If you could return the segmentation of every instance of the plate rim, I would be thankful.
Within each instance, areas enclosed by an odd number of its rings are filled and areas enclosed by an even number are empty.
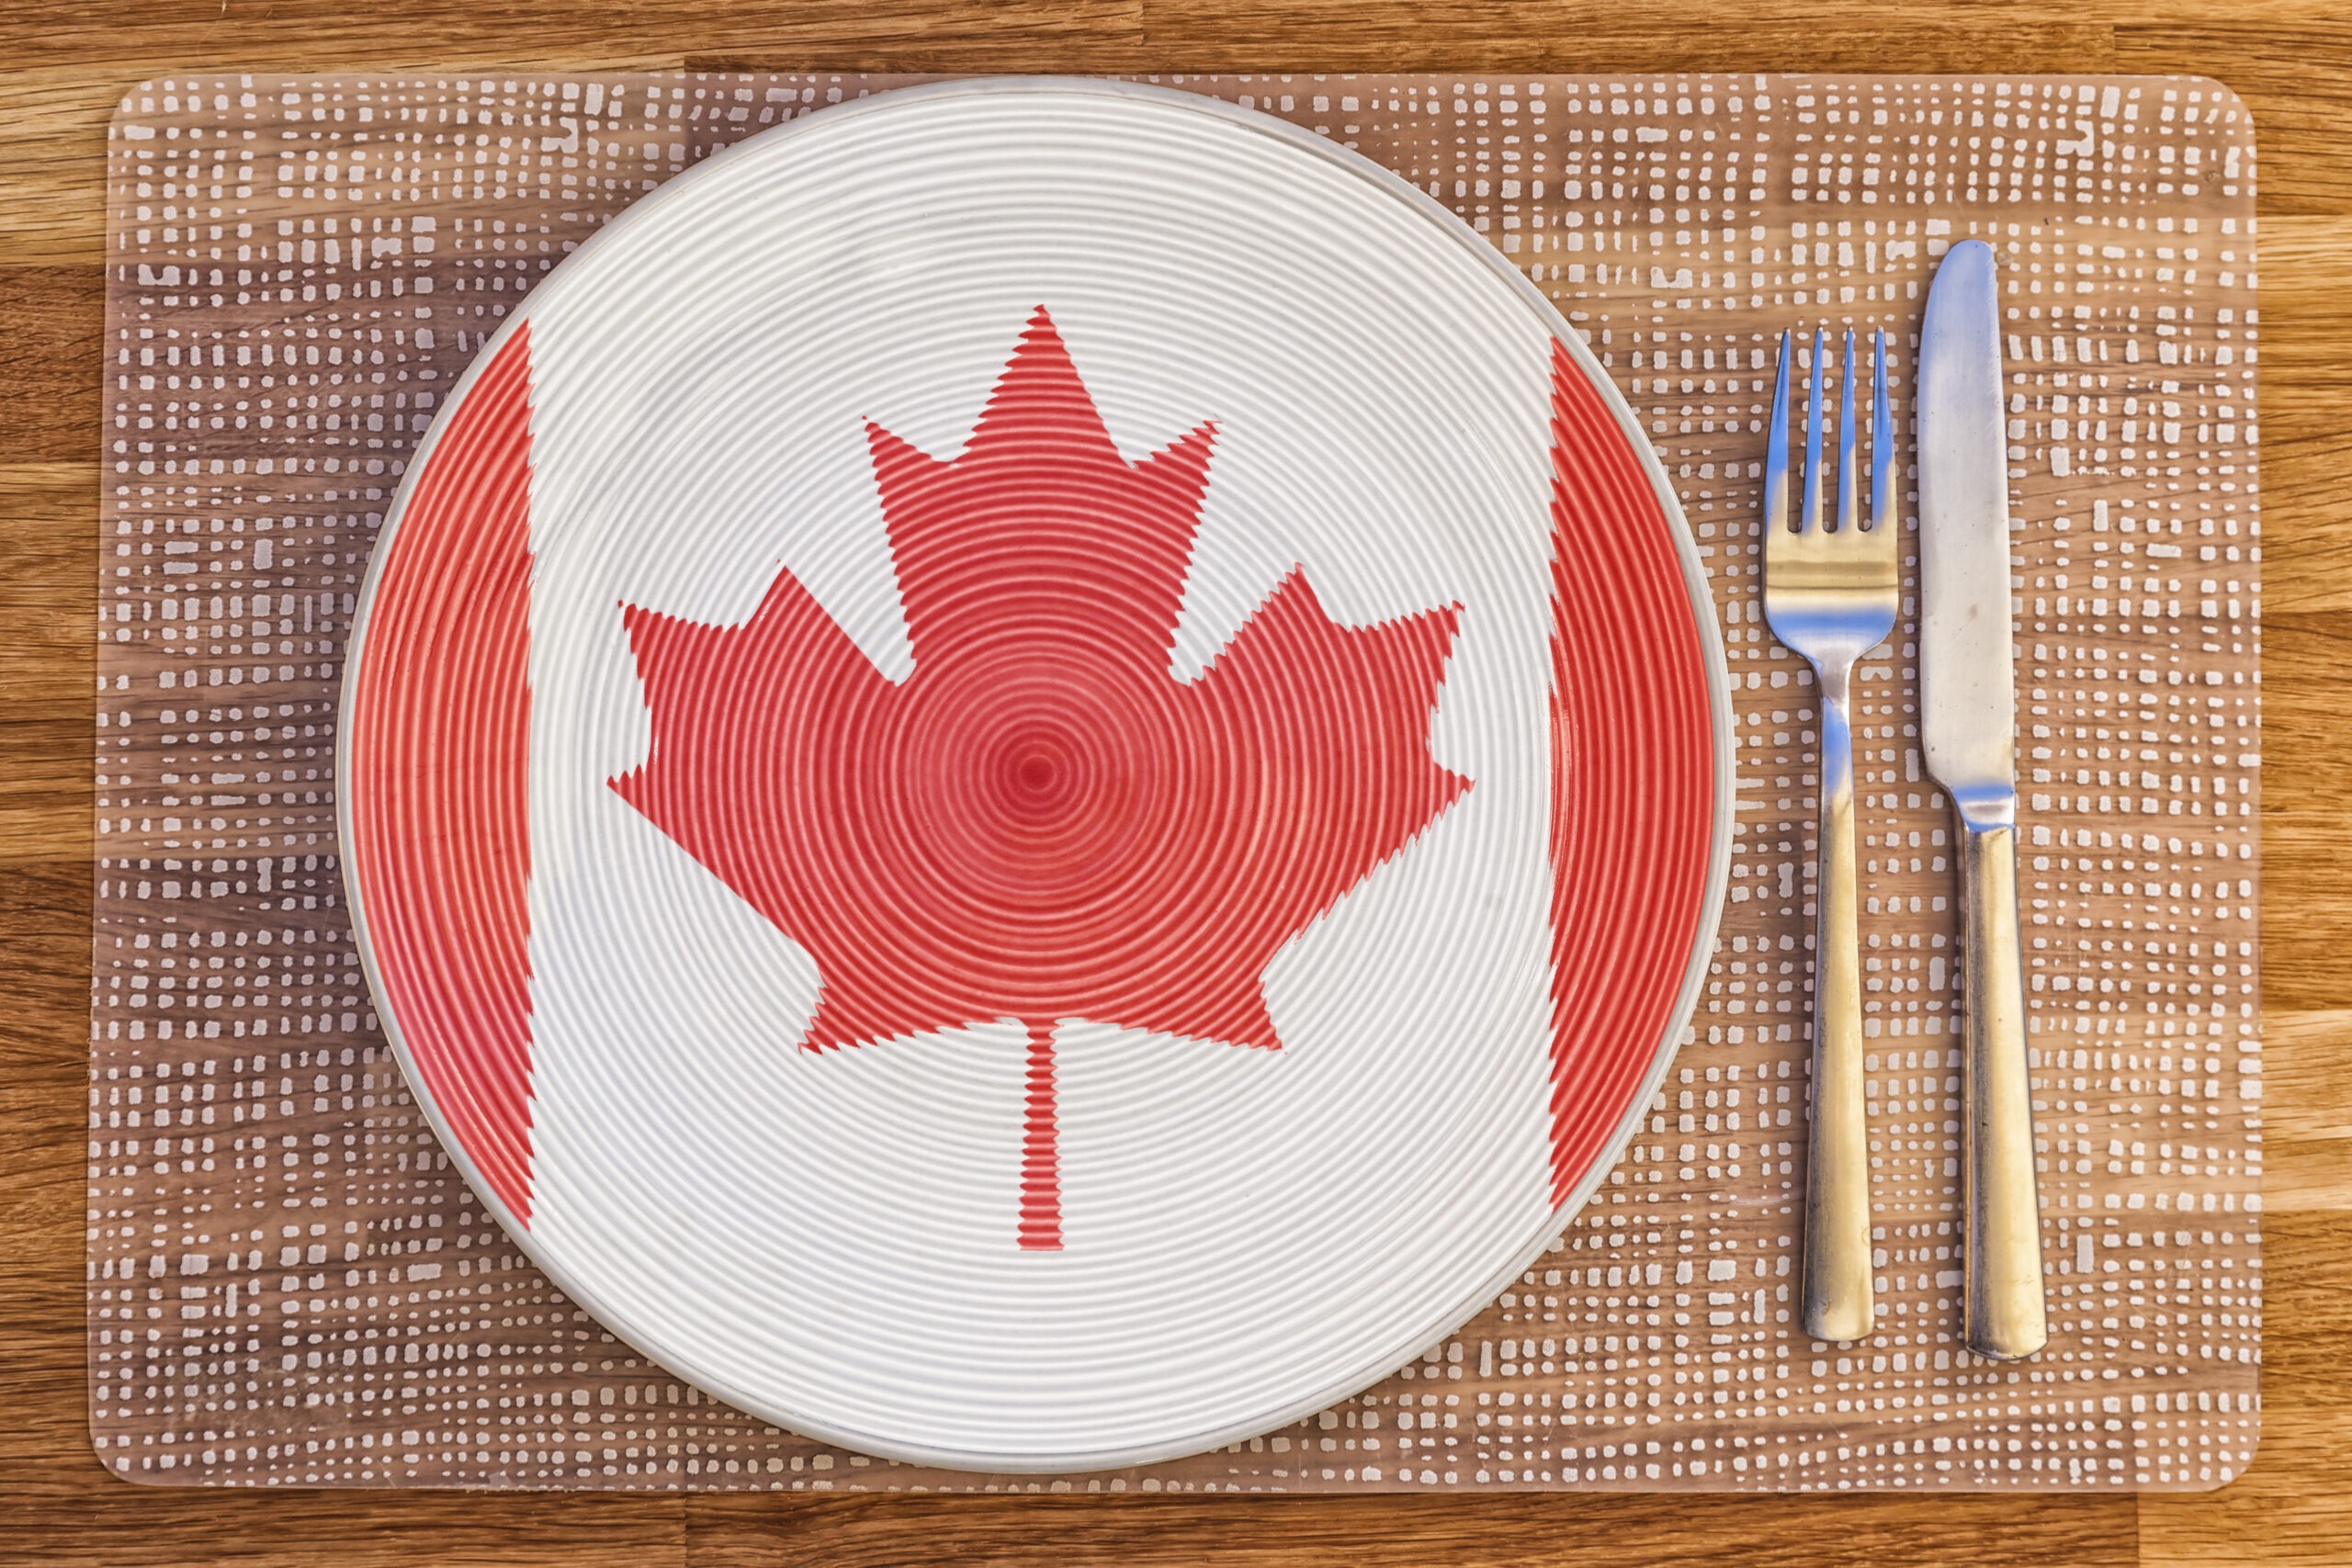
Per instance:
[[[1711,967],[1727,890],[1736,775],[1729,671],[1704,563],[1665,466],[1616,384],[1551,299],[1499,250],[1438,198],[1373,158],[1269,113],[1155,82],[1080,75],[994,73],[899,86],[826,107],[725,146],[621,210],[563,258],[479,345],[412,453],[385,511],[356,598],[345,649],[334,754],[336,834],[353,939],[385,1037],[442,1149],[510,1240],[600,1327],[662,1370],[744,1412],[820,1442],[892,1461],[978,1473],[1046,1475],[1137,1467],[1193,1456],[1277,1429],[1347,1398],[1419,1354],[1410,1348],[1268,1410],[1181,1438],[1049,1454],[997,1454],[886,1438],[791,1411],[684,1355],[657,1352],[519,1224],[455,1134],[418,1067],[386,992],[368,931],[362,864],[352,845],[351,736],[372,610],[397,531],[436,444],[482,374],[527,319],[537,291],[711,170],[753,148],[858,117],[933,98],[1078,96],[1151,102],[1204,115],[1305,151],[1409,204],[1515,292],[1600,398],[1646,476],[1680,566],[1709,694],[1713,806],[1707,868],[1683,979],[1644,1076],[1583,1175],[1554,1209],[1531,1243],[1413,1341],[1449,1337],[1539,1258],[1618,1165],[1678,1055]]]

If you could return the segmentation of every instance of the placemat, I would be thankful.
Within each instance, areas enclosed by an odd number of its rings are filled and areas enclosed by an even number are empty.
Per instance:
[[[553,1289],[487,1219],[427,1131],[377,1029],[342,906],[332,790],[340,651],[373,536],[413,444],[473,351],[535,280],[616,211],[712,151],[796,115],[915,77],[512,73],[173,78],[133,89],[110,130],[88,1260],[92,1433],[105,1464],[127,1479],[167,1483],[1127,1491],[2212,1487],[2251,1459],[2259,1418],[2256,274],[2251,119],[2229,92],[2201,80],[1668,76],[1159,78],[1287,118],[1365,152],[1449,203],[1555,298],[1625,389],[1684,498],[1729,644],[1740,739],[1731,901],[1706,998],[1645,1133],[1554,1248],[1475,1321],[1375,1387],[1285,1431],[1159,1467],[1057,1478],[992,1478],[896,1466],[808,1441],[718,1404],[636,1357]],[[1860,674],[1856,736],[1882,1333],[1851,1348],[1811,1343],[1792,1324],[1808,1052],[1815,718],[1810,676],[1762,626],[1754,537],[1774,343],[1786,326],[1887,326],[1905,389],[1927,280],[1948,243],[1973,234],[1999,249],[2007,300],[2028,951],[2052,1339],[2030,1363],[1988,1364],[1959,1347],[1959,1063],[1948,812],[1920,767],[1909,547],[1904,623]]]

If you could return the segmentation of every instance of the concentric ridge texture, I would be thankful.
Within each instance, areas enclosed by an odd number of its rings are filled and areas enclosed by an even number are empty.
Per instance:
[[[1367,1382],[1462,1320],[1547,1241],[1628,1135],[1693,1003],[1724,876],[1725,700],[1702,582],[1655,460],[1573,335],[1480,238],[1393,176],[1272,120],[1157,90],[1032,81],[920,90],[845,107],[746,143],[632,210],[539,286],[447,403],[386,525],[352,659],[345,801],[358,919],[391,1032],[438,1124],[537,1261],[616,1331],[706,1389],[792,1427],[886,1455],[988,1469],[1067,1469],[1164,1458],[1263,1430]]]

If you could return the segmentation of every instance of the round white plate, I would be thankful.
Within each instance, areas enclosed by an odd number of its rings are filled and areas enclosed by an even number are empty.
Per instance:
[[[1663,1073],[1702,981],[1724,876],[1729,774],[1725,686],[1704,584],[1670,490],[1615,391],[1545,300],[1461,220],[1370,162],[1274,119],[1178,92],[1092,82],[1000,79],[910,90],[831,108],[719,154],[628,211],[514,309],[438,415],[385,524],[351,645],[340,781],[353,905],[382,1017],[445,1145],[533,1258],[618,1336],[715,1395],[807,1434],[885,1456],[983,1470],[1068,1470],[1149,1461],[1250,1437],[1351,1393],[1442,1338],[1528,1264],[1614,1159]]]

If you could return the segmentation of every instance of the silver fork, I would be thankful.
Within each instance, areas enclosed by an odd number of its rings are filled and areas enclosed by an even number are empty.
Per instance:
[[[1803,1284],[1803,1326],[1817,1340],[1852,1342],[1871,1333],[1874,1309],[1858,943],[1850,698],[1852,667],[1892,632],[1897,604],[1896,528],[1889,507],[1894,478],[1883,332],[1876,334],[1871,368],[1871,490],[1869,525],[1859,527],[1853,333],[1846,333],[1840,401],[1835,527],[1823,525],[1823,338],[1815,329],[1808,397],[1802,514],[1792,528],[1789,503],[1789,382],[1794,346],[1791,333],[1782,337],[1764,483],[1765,611],[1776,637],[1813,665],[1819,689],[1820,769],[1812,1102]]]

